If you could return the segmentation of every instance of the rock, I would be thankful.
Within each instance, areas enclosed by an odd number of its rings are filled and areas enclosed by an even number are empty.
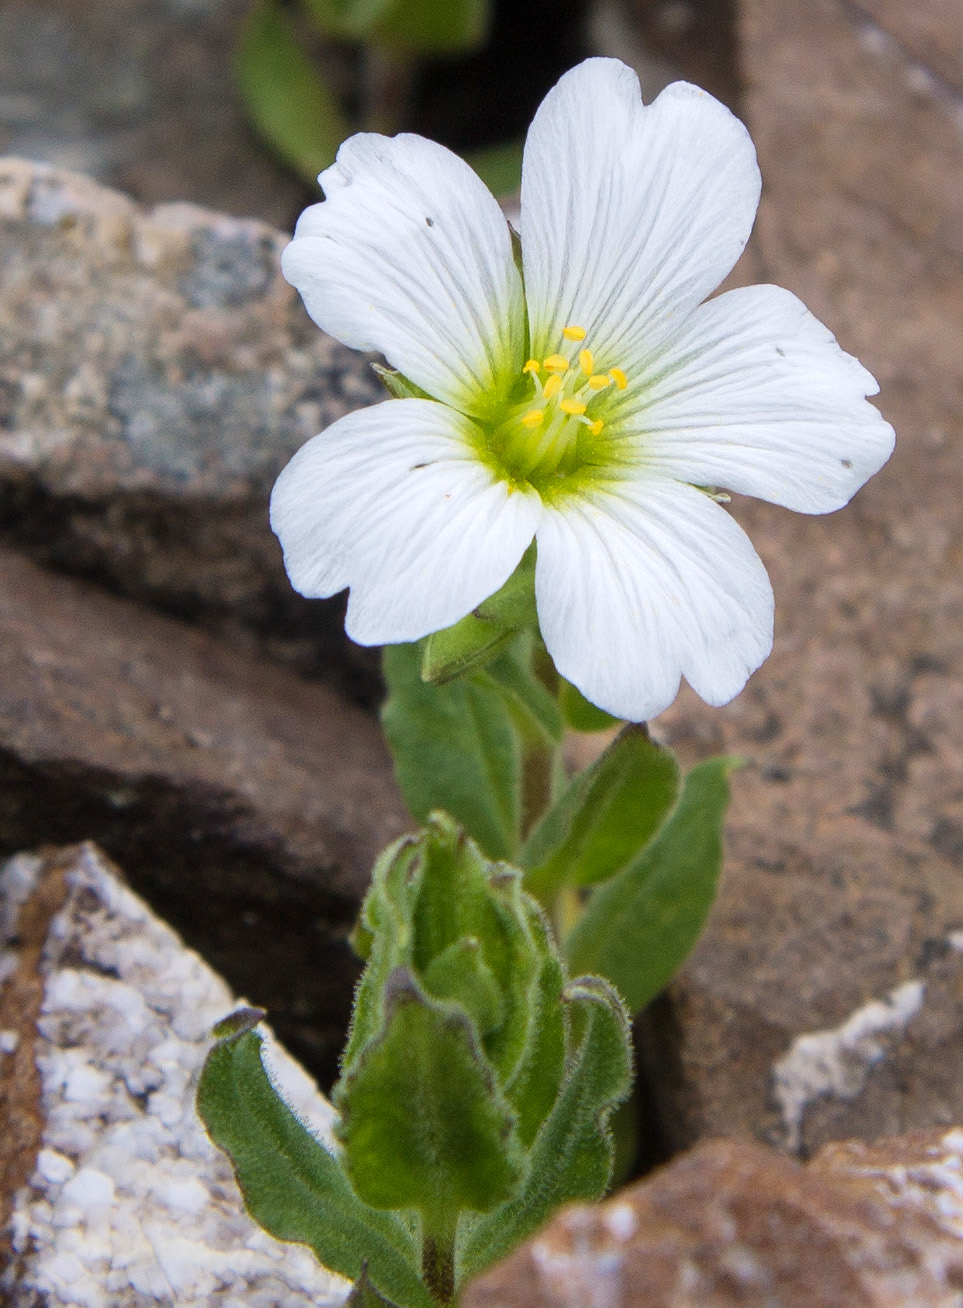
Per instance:
[[[915,1139],[893,1141],[865,1154],[858,1144],[824,1156],[808,1167],[753,1144],[725,1141],[704,1144],[651,1177],[595,1207],[575,1206],[563,1211],[544,1230],[467,1290],[462,1308],[583,1308],[602,1303],[608,1308],[858,1308],[957,1308],[963,1277],[963,1131],[956,1129]]]
[[[243,0],[118,0],[108,6],[77,4],[74,0],[7,0],[0,10],[0,154],[16,154],[82,172],[150,204],[184,198],[234,213],[255,216],[284,227],[292,225],[308,189],[257,146],[232,82],[231,54],[236,32],[249,7]]]
[[[351,645],[342,633],[343,602],[302,601],[290,588],[267,517],[267,499],[276,474],[301,444],[344,413],[384,395],[363,358],[328,339],[312,324],[278,268],[285,237],[264,225],[176,204],[148,211],[84,178],[21,161],[0,161],[0,535],[45,563],[95,576],[115,589],[263,648],[371,703],[380,686],[375,655]]]
[[[124,866],[133,884],[250,999],[269,1009],[276,1026],[317,1072],[333,1077],[359,966],[345,942],[376,855],[408,825],[379,727],[369,716],[316,683],[237,651],[195,628],[139,608],[72,579],[46,573],[21,556],[0,553],[0,854],[45,841],[64,843],[93,837]]]
[[[227,1158],[211,1145],[193,1108],[194,1083],[209,1044],[209,1029],[237,1005],[225,983],[136,897],[93,845],[38,854],[20,854],[0,869],[0,1092],[6,1109],[30,1124],[29,1131],[0,1135],[0,1225],[7,1255],[0,1257],[0,1293],[8,1308],[127,1308],[176,1303],[179,1308],[340,1305],[348,1283],[321,1267],[305,1247],[280,1243],[263,1232],[246,1213]],[[332,1110],[303,1069],[269,1036],[271,1072],[291,1106],[318,1135],[331,1143]]]
[[[705,708],[687,691],[657,725],[688,763],[717,750],[740,755],[748,766],[734,777],[726,876],[710,928],[681,977],[651,1012],[642,1040],[643,1055],[671,1148],[718,1134],[775,1142],[803,1154],[849,1134],[869,1139],[963,1120],[963,955],[963,575],[960,568],[959,507],[963,493],[963,143],[956,106],[941,84],[921,84],[900,44],[879,40],[849,5],[830,0],[742,0],[741,22],[749,124],[758,146],[765,186],[753,251],[763,279],[793,288],[882,381],[879,405],[898,431],[895,457],[845,511],[812,519],[752,501],[733,505],[772,573],[777,603],[775,652],[737,700],[723,710]],[[922,34],[948,9],[928,0],[912,9]]]

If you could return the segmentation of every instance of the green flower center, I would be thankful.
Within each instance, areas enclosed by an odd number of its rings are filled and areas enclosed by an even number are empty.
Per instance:
[[[564,329],[558,351],[541,360],[531,358],[525,363],[515,393],[523,398],[510,403],[500,420],[486,433],[486,454],[506,480],[530,486],[544,496],[564,491],[581,471],[601,467],[608,462],[603,451],[610,441],[601,435],[607,423],[604,416],[615,393],[625,390],[629,382],[623,370],[613,366],[605,372],[597,371],[592,350],[585,343],[586,331],[573,324]]]

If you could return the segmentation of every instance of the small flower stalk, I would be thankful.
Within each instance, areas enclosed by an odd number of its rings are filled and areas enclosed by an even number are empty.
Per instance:
[[[337,1148],[315,1139],[277,1095],[261,1062],[256,1010],[222,1023],[201,1079],[198,1106],[212,1138],[230,1154],[250,1212],[275,1236],[308,1244],[323,1263],[353,1280],[352,1308],[435,1308],[456,1303],[465,1284],[539,1227],[560,1203],[598,1198],[613,1180],[613,1127],[631,1169],[630,1020],[666,985],[694,947],[717,894],[732,758],[708,758],[685,774],[644,724],[673,702],[683,678],[711,705],[734,697],[772,649],[774,597],[762,562],[725,505],[733,491],[813,514],[840,509],[891,454],[894,433],[869,401],[876,382],[790,292],[762,285],[711,296],[744,249],[759,201],[760,177],[746,128],[706,93],[680,82],[644,106],[635,74],[615,60],[591,59],[565,75],[539,108],[526,141],[518,235],[477,176],[451,152],[416,136],[352,136],[320,179],[326,198],[303,214],[282,265],[318,325],[349,346],[385,356],[377,367],[391,398],[341,419],[302,448],[277,480],[270,511],[294,588],[312,598],[349,590],[346,630],[358,643],[385,645],[383,723],[403,795],[420,832],[391,846],[378,861],[353,941],[365,964],[334,1098]],[[610,731],[594,763],[573,777],[564,764],[567,733]]]

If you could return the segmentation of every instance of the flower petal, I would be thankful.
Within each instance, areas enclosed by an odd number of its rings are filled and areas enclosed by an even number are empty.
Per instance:
[[[865,397],[879,391],[871,374],[840,348],[829,330],[790,292],[771,286],[755,286],[732,291],[700,307],[654,363],[640,390],[642,405],[626,423],[642,431],[646,461],[654,470],[697,485],[716,486],[756,496],[801,512],[823,513],[839,509],[888,460],[894,445],[894,431]]]
[[[531,324],[533,356],[541,357],[554,349],[564,326],[574,324],[584,328],[597,365],[603,371],[617,365],[627,372],[672,328],[717,286],[741,254],[752,226],[760,192],[760,179],[753,146],[745,127],[724,106],[700,89],[682,82],[668,86],[650,106],[643,106],[636,73],[615,59],[589,59],[565,75],[542,102],[526,140],[521,196],[521,229],[525,284]]]
[[[282,544],[287,571],[295,589],[309,597],[325,597],[351,587],[345,630],[356,643],[367,645],[413,641],[458,621],[507,581],[531,540],[541,513],[539,497],[510,489],[478,461],[471,447],[472,423],[439,403],[412,399],[392,400],[347,415],[304,446],[281,473],[271,498],[271,523]]]
[[[645,475],[633,481],[613,482],[606,489],[547,508],[537,531],[536,598],[542,635],[559,672],[575,684],[588,699],[614,715],[634,721],[647,720],[671,705],[683,674],[703,700],[718,706],[734,697],[772,649],[773,598],[767,574],[747,537],[725,510],[696,489],[661,477]]]
[[[281,261],[285,277],[300,291],[310,315],[323,329],[353,349],[382,352],[391,364],[432,396],[479,417],[504,395],[523,363],[524,319],[520,276],[514,262],[509,227],[496,201],[472,169],[452,152],[435,143],[407,133],[393,138],[361,133],[343,142],[334,165],[319,176],[327,200],[304,211]]]

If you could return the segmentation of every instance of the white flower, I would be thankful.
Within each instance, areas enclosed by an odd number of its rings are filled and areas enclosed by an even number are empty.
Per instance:
[[[301,449],[277,480],[271,514],[293,585],[303,594],[322,598],[350,586],[346,630],[361,645],[411,641],[457,622],[508,580],[534,536],[537,544],[536,597],[541,633],[559,671],[595,703],[624,719],[646,720],[672,703],[682,676],[711,705],[729,701],[772,649],[773,599],[767,574],[746,535],[706,489],[726,488],[813,514],[838,509],[887,460],[894,433],[865,398],[879,388],[792,293],[767,285],[735,290],[703,303],[735,263],[750,233],[761,189],[754,150],[746,129],[720,103],[692,85],[676,83],[644,107],[634,72],[615,60],[590,59],[564,76],[538,110],[526,141],[521,198],[521,266],[499,206],[471,169],[449,150],[417,136],[356,135],[320,179],[327,199],[304,212],[282,264],[317,324],[350,347],[382,353],[426,398],[393,399],[344,417]]]

